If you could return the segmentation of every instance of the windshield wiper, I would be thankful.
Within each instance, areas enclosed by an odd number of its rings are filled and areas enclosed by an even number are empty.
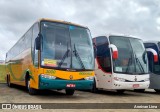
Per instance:
[[[140,61],[137,57],[135,53],[136,62],[140,63],[138,64],[140,69],[141,71],[142,69],[142,73],[141,74],[145,73],[144,69]]]
[[[129,59],[126,71],[127,74],[129,69],[130,67],[130,66],[132,63],[132,53],[131,56]]]
[[[80,57],[78,52],[77,52],[75,44],[74,45],[74,51],[73,51],[76,57],[77,58],[78,58],[83,69],[85,69],[85,67]]]
[[[62,67],[61,66],[63,63],[65,59],[68,55],[68,54],[70,51],[68,48],[61,60],[59,64],[58,63],[58,67]]]
[[[58,67],[62,67],[61,66],[63,63],[66,57],[68,57],[68,53],[71,51],[68,49],[68,41],[67,44],[67,50],[61,60],[59,64],[58,63]]]

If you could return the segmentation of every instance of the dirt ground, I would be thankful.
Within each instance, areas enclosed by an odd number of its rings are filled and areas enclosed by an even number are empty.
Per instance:
[[[7,85],[5,84],[0,84],[0,103],[160,103],[160,94],[157,93],[153,90],[146,90],[145,93],[135,92],[131,90],[125,91],[125,93],[123,94],[118,94],[115,92],[104,91],[100,91],[97,93],[92,93],[88,91],[76,91],[74,95],[72,96],[67,96],[64,91],[53,91],[49,90],[45,91],[40,91],[39,95],[32,96],[28,94],[27,90],[23,87],[19,86],[15,86],[12,88],[7,87]],[[88,111],[89,112],[93,112],[102,111],[100,112],[106,111],[110,112],[117,111],[121,112],[126,111],[126,112],[130,111],[137,112],[142,112],[146,111],[151,112],[149,111],[158,112],[160,111],[159,109],[151,109],[153,110],[147,109],[132,109],[134,110],[122,109],[119,110],[115,109],[110,109],[106,110],[102,109],[95,110],[97,109],[86,109],[88,110],[81,109],[75,110],[77,109],[56,109],[53,111],[72,112],[70,111],[76,112],[74,111],[80,112],[84,111],[84,112]],[[50,110],[46,110],[44,111],[50,112],[54,110],[48,109]],[[22,110],[28,112],[31,110]],[[15,112],[19,111],[20,110],[15,110]],[[9,111],[7,110],[1,110],[4,111]],[[39,111],[40,112],[44,110]]]

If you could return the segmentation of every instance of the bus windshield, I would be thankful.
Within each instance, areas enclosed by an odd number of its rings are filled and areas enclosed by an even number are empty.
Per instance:
[[[59,69],[65,69],[84,70],[93,70],[94,68],[94,62],[93,47],[90,33],[88,29],[86,28],[70,25],[59,23],[46,22],[42,22],[41,25],[42,42],[41,55],[41,65],[47,67],[51,67]]]
[[[148,68],[147,70],[148,65],[147,58],[147,52],[146,54],[145,49],[143,43],[140,39],[132,38],[128,38],[121,36],[110,36],[109,39],[110,39],[110,43],[116,45],[118,50],[118,59],[114,60],[113,61],[113,69],[115,73],[119,73],[134,74],[132,75],[139,74],[144,74],[148,73]]]

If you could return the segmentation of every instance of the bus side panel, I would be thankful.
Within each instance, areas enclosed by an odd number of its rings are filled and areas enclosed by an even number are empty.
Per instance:
[[[32,54],[30,60],[31,58],[30,71],[31,69],[30,75],[31,76],[30,83],[30,87],[35,89],[39,89],[39,75],[44,73],[44,72],[43,68],[40,68],[40,66],[39,67],[35,67],[33,63],[32,56]],[[40,52],[39,50],[38,54],[39,56],[38,57],[39,59],[37,60],[41,60],[40,59]],[[40,62],[40,61],[39,62],[40,65]]]
[[[150,83],[149,88],[154,89],[160,89],[160,81],[159,83],[160,79],[160,75],[159,75],[152,73],[150,75]]]
[[[7,73],[10,77],[10,79],[11,83],[18,84],[19,84],[19,83],[21,80],[22,69],[22,65],[21,60],[22,60],[20,55],[17,56],[13,59],[7,64]]]
[[[8,63],[10,64],[7,64],[6,71],[7,69],[7,74],[11,75],[10,76],[11,83],[19,85],[25,86],[25,76],[27,71],[30,71],[31,61],[31,54],[30,50],[31,52],[30,48],[24,51],[13,59],[13,60]]]
[[[31,52],[31,48],[30,48],[26,50],[25,50],[22,55],[22,75],[21,73],[22,77],[22,81],[20,82],[21,84],[26,86],[25,81],[27,80],[25,79],[28,71],[29,75],[32,73],[31,69],[32,61]]]
[[[32,64],[31,68],[32,74],[29,75],[31,76],[30,83],[30,87],[32,88],[39,89],[39,75],[42,74],[43,74],[43,68],[39,68],[39,69],[34,67]]]
[[[112,75],[113,77],[112,73],[108,72],[104,72],[100,66],[97,61],[97,59],[95,59],[95,72],[96,86],[97,88],[106,89],[111,89],[112,83]]]

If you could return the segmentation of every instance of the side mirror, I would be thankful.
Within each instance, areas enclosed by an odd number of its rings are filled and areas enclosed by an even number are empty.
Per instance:
[[[154,58],[154,62],[158,62],[158,55],[156,51],[155,50],[151,48],[147,48],[146,50],[147,52],[151,52],[153,54]]]
[[[117,47],[113,44],[110,44],[109,47],[110,48],[112,49],[112,56],[114,60],[118,59],[118,51]]]
[[[40,43],[40,41],[42,36],[40,35],[42,34],[38,34],[37,39],[36,37],[35,42],[36,50],[40,50],[41,41]]]
[[[96,58],[97,52],[96,44],[94,43],[93,42],[94,54],[95,59]]]
[[[96,40],[95,38],[92,39],[93,43],[94,53],[94,57],[96,58],[97,53]]]

